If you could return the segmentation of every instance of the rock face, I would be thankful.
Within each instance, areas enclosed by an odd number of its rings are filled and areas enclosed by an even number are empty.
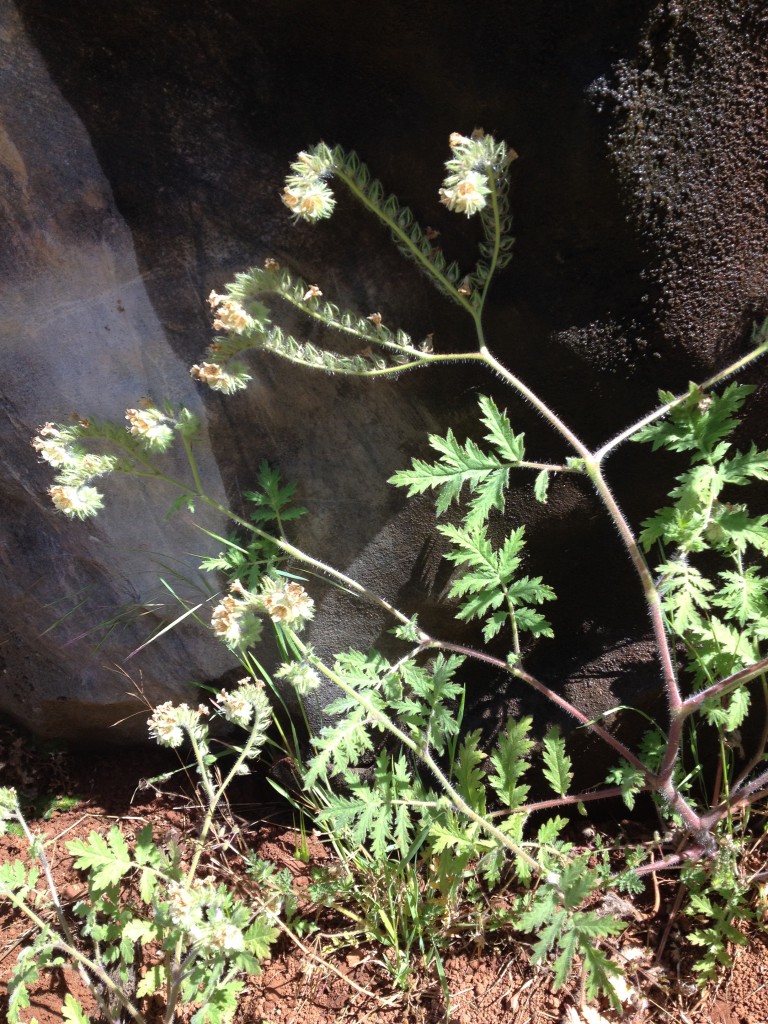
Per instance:
[[[117,419],[146,393],[157,392],[204,412],[183,362],[162,340],[165,332],[151,304],[130,235],[82,123],[64,99],[25,34],[18,15],[6,4],[2,12],[2,125],[0,129],[1,210],[4,221],[0,295],[2,345],[7,367],[2,390],[4,467],[0,513],[3,525],[3,623],[1,708],[43,735],[98,739],[113,732],[126,737],[144,733],[134,683],[154,702],[164,695],[188,700],[193,675],[214,676],[228,669],[228,658],[196,628],[183,628],[168,635],[159,649],[123,668],[126,656],[149,636],[171,598],[159,584],[159,577],[199,576],[199,589],[181,586],[187,599],[205,599],[211,591],[185,552],[205,549],[205,536],[178,517],[170,528],[163,521],[164,508],[175,495],[128,480],[118,482],[105,517],[77,526],[52,513],[46,493],[51,475],[37,463],[29,439],[46,420],[68,421],[73,413]],[[213,493],[224,494],[215,461],[207,454],[204,467]],[[111,728],[121,719],[129,719],[118,731]],[[208,516],[209,529],[222,526]]]
[[[385,235],[345,200],[332,220],[316,227],[292,225],[277,197],[294,152],[319,139],[357,149],[376,175],[440,233],[448,256],[467,259],[473,225],[436,204],[448,132],[481,125],[514,145],[515,260],[496,285],[488,313],[488,335],[498,356],[551,402],[587,443],[598,443],[653,406],[656,387],[678,389],[743,349],[754,321],[768,314],[767,136],[768,20],[758,0],[694,0],[681,4],[605,0],[588,11],[565,0],[511,11],[483,2],[469,17],[465,3],[392,1],[381,13],[358,4],[236,4],[230,0],[137,0],[129,9],[106,4],[96,19],[88,0],[1,0],[0,201],[4,221],[0,315],[7,365],[3,380],[4,639],[0,707],[41,734],[83,739],[138,738],[145,732],[138,710],[126,671],[152,701],[196,698],[189,680],[217,681],[235,663],[199,626],[174,629],[124,665],[125,656],[174,610],[156,581],[188,579],[185,596],[197,603],[217,584],[197,575],[198,554],[212,545],[184,519],[161,519],[171,494],[110,483],[106,513],[76,525],[49,510],[47,469],[38,465],[27,440],[40,423],[77,413],[118,418],[143,395],[182,401],[205,415],[203,467],[209,488],[237,505],[263,458],[300,483],[300,499],[313,513],[297,528],[296,541],[444,633],[450,627],[445,568],[433,538],[429,503],[407,505],[385,479],[425,449],[426,432],[470,429],[478,390],[493,392],[541,458],[562,456],[561,447],[529,409],[514,405],[494,380],[461,366],[387,383],[313,375],[268,357],[254,360],[251,389],[231,399],[197,391],[187,372],[211,338],[204,296],[249,265],[274,257],[321,287],[328,298],[420,334],[432,331],[439,349],[459,348],[466,327],[392,250]],[[556,641],[533,651],[529,667],[576,698],[589,714],[615,704],[653,701],[658,675],[646,645],[645,611],[621,548],[586,487],[560,481],[546,507],[532,506],[529,482],[510,496],[510,512],[527,520],[530,564],[557,590]],[[313,641],[320,650],[369,645],[385,626],[377,613],[319,585]],[[656,508],[670,485],[640,451],[617,456],[612,478],[628,515],[636,522]],[[549,715],[535,700],[475,674],[470,683],[474,714],[490,728],[508,705]],[[93,627],[129,603],[142,617],[127,613],[94,644]],[[751,435],[765,443],[765,420],[754,416]]]

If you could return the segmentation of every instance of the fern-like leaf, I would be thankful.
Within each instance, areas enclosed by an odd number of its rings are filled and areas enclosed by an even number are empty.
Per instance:
[[[542,757],[544,764],[543,774],[556,794],[561,797],[566,795],[573,777],[572,763],[566,752],[564,739],[556,728],[552,728],[544,737],[542,745]]]
[[[524,784],[520,785],[520,780],[529,767],[528,759],[534,742],[529,735],[532,723],[530,716],[516,721],[511,719],[504,730],[499,736],[494,750],[490,755],[490,761],[494,771],[489,772],[488,781],[505,808],[513,809],[525,804],[530,787]]]

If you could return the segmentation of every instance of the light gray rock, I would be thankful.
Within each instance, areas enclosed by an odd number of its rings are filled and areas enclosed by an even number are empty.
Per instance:
[[[166,521],[162,515],[176,495],[172,489],[127,478],[109,481],[107,507],[98,519],[75,524],[54,511],[46,494],[51,467],[39,466],[29,440],[45,421],[69,422],[73,413],[117,420],[146,394],[169,399],[204,414],[185,364],[172,352],[146,292],[131,240],[84,128],[51,79],[10,3],[0,7],[0,207],[3,241],[0,272],[0,335],[5,367],[1,386],[3,451],[1,509],[3,548],[0,708],[42,735],[98,741],[106,736],[135,737],[146,735],[135,687],[151,702],[194,697],[190,679],[217,677],[232,661],[198,626],[180,626],[125,665],[126,655],[149,637],[160,622],[183,611],[159,583],[161,575],[189,602],[209,599],[211,584],[197,570],[196,552],[210,552],[214,544],[182,514]],[[218,470],[205,441],[201,460],[211,494],[224,496]],[[202,514],[202,525],[221,531],[221,516]],[[170,472],[189,476],[183,461],[170,456]]]

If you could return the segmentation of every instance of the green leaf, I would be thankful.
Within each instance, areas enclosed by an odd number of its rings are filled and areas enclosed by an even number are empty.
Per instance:
[[[136,990],[136,997],[140,999],[151,996],[164,990],[167,979],[167,973],[165,967],[160,964],[149,966],[144,976],[138,983]]]
[[[373,746],[366,712],[359,706],[350,712],[348,717],[331,726],[324,726],[320,734],[311,740],[316,752],[309,761],[303,780],[305,789],[309,789],[320,779],[326,779],[334,771],[342,774],[351,764],[356,764],[365,752],[371,750]]]
[[[440,456],[435,464],[414,458],[411,470],[400,471],[390,478],[390,483],[408,488],[409,497],[431,489],[437,491],[437,515],[443,514],[453,502],[460,500],[465,486],[471,495],[465,526],[469,529],[480,527],[493,509],[504,512],[505,494],[509,480],[509,470],[522,462],[524,454],[524,435],[513,433],[505,412],[501,413],[491,398],[482,395],[479,400],[482,422],[489,432],[484,437],[496,451],[486,453],[471,438],[462,444],[449,429],[445,437],[430,435],[429,444]]]
[[[567,982],[573,964],[574,957],[580,950],[579,934],[575,929],[571,928],[563,930],[556,944],[560,952],[554,963],[554,978],[553,987],[556,992]],[[555,944],[554,939],[550,936],[551,945]]]
[[[121,937],[125,942],[127,946],[132,947],[134,943],[140,943],[146,945],[151,942],[157,940],[160,926],[154,920],[150,921],[136,917],[126,921],[121,926]]]
[[[717,516],[711,527],[713,541],[722,543],[727,537],[739,552],[744,552],[748,546],[754,547],[757,551],[764,555],[768,555],[768,515],[762,515],[755,517],[751,517],[744,506],[731,506]]]
[[[28,986],[33,984],[37,981],[39,974],[37,967],[28,956],[19,959],[7,987],[8,999],[8,1024],[20,1024],[19,1013],[30,1006]],[[29,947],[30,954],[33,947]]]
[[[747,453],[739,453],[724,461],[722,468],[723,479],[727,483],[742,485],[753,479],[762,480],[768,480],[768,452],[758,451],[753,443]]]
[[[681,636],[691,626],[698,626],[701,622],[700,612],[708,610],[710,606],[709,594],[714,590],[713,584],[685,558],[679,560],[666,562],[658,566],[659,579],[658,586],[664,609],[673,630]]]
[[[69,993],[65,995],[61,1010],[63,1020],[71,1024],[90,1024],[90,1018],[87,1017],[80,1003]]]
[[[284,522],[297,519],[306,514],[305,508],[291,506],[297,489],[296,483],[282,484],[279,472],[271,467],[266,460],[262,460],[257,474],[257,490],[244,492],[244,497],[254,506],[250,512],[250,518],[256,523],[262,524]]]
[[[654,450],[664,447],[671,451],[681,452],[694,451],[700,458],[711,454],[720,440],[730,434],[740,422],[735,414],[754,390],[752,386],[734,383],[728,386],[721,395],[706,394],[695,384],[690,384],[688,396],[662,419],[646,426],[633,436],[633,440],[651,442]],[[673,400],[674,396],[662,390],[659,394],[660,403],[665,404]]]
[[[584,959],[585,973],[585,988],[588,998],[596,999],[602,994],[607,995],[616,1011],[622,1012],[623,1008],[611,980],[621,973],[617,965],[597,946],[587,938],[581,942],[580,951]],[[621,931],[625,926],[623,922],[614,921],[612,924],[618,925]]]
[[[505,807],[512,809],[525,804],[530,786],[520,784],[520,780],[529,767],[528,757],[535,742],[529,737],[532,720],[529,716],[518,721],[510,720],[505,729],[498,737],[496,746],[489,759],[493,768],[488,777],[488,781]]]
[[[561,833],[568,823],[568,819],[557,815],[545,821],[539,828],[537,835],[537,841],[542,846],[552,845],[557,841]]]
[[[561,874],[560,881],[560,887],[563,894],[563,901],[567,910],[575,910],[582,905],[595,889],[597,878],[597,873],[587,867],[587,857],[578,857],[568,864]]]
[[[416,614],[409,619],[408,623],[395,626],[391,631],[392,635],[406,642],[416,644],[420,643],[420,631]]]
[[[552,638],[554,634],[552,627],[548,620],[541,613],[531,608],[525,607],[521,607],[515,610],[515,618],[519,631],[530,633],[532,637],[543,637]],[[551,597],[554,600],[554,593],[550,591]]]
[[[241,981],[230,981],[226,984],[218,986],[208,993],[203,1006],[194,1013],[189,1024],[229,1024],[232,1020],[237,1009],[238,997],[244,986]]]
[[[768,618],[768,578],[761,575],[758,567],[752,566],[742,571],[722,571],[719,577],[723,582],[712,602],[726,611],[729,618],[733,618],[742,628],[750,621],[760,621]]]
[[[557,795],[562,796],[566,795],[573,776],[571,760],[566,753],[564,739],[559,734],[558,728],[551,728],[543,739],[542,756],[545,765],[543,774]]]
[[[476,812],[482,815],[486,814],[485,787],[483,780],[483,772],[478,768],[487,756],[479,748],[482,736],[482,731],[478,729],[467,735],[460,747],[454,770],[457,787],[461,795]]]
[[[258,961],[269,957],[272,945],[279,936],[279,930],[269,924],[265,917],[257,917],[245,932],[245,941],[247,949]]]
[[[445,555],[446,559],[462,567],[463,571],[453,582],[449,593],[450,597],[467,598],[461,603],[457,618],[464,620],[486,617],[485,634],[488,639],[496,634],[513,613],[518,631],[527,631],[535,635],[552,635],[551,628],[543,616],[529,606],[554,599],[554,592],[537,577],[514,578],[521,562],[520,555],[524,547],[524,526],[512,530],[499,549],[494,551],[490,542],[480,527],[470,530],[448,524],[439,526],[438,531],[454,545]]]
[[[486,642],[490,641],[493,637],[497,635],[509,620],[510,616],[507,610],[501,609],[492,612],[486,616],[483,628],[483,635]]]
[[[88,871],[91,885],[97,891],[103,891],[119,881],[135,867],[125,840],[117,826],[113,826],[106,839],[92,830],[87,841],[75,840],[67,843],[67,849],[75,857],[74,864],[76,868]]]
[[[541,503],[546,503],[548,498],[548,493],[551,473],[547,470],[542,470],[536,476],[534,484],[534,495],[537,501]]]
[[[621,787],[624,803],[630,811],[634,809],[636,798],[644,784],[645,778],[643,773],[624,760],[619,765],[611,770],[606,777],[607,782]]]
[[[4,890],[24,896],[30,890],[34,889],[39,875],[38,869],[33,867],[28,870],[25,864],[19,858],[12,861],[0,862],[0,894]]]
[[[501,413],[492,399],[486,396],[480,396],[478,400],[481,411],[481,420],[489,432],[484,437],[494,445],[501,459],[511,464],[520,463],[524,457],[524,434],[514,434],[505,411]]]

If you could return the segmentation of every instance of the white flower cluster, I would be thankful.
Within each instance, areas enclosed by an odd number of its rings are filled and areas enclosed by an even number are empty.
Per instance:
[[[62,428],[49,422],[39,428],[39,433],[31,442],[33,447],[39,454],[41,459],[55,468],[63,468],[75,462],[77,457],[70,446],[77,439],[73,430]]]
[[[234,298],[211,291],[208,300],[214,313],[213,328],[217,330],[241,334],[250,327],[254,326],[254,322],[243,307]]]
[[[489,173],[500,171],[506,156],[503,146],[499,146],[493,138],[477,130],[469,137],[456,133],[451,134],[449,141],[452,151],[452,158],[446,162],[447,175],[439,192],[441,201],[449,210],[470,216],[482,210],[487,204],[487,197],[491,192]]]
[[[173,748],[178,747],[183,743],[185,732],[199,740],[203,738],[205,730],[201,722],[201,717],[207,713],[207,709],[202,705],[195,709],[191,709],[187,704],[175,705],[168,701],[156,707],[148,720],[148,729],[150,737],[160,745]]]
[[[230,920],[222,894],[212,885],[197,879],[190,884],[171,882],[167,885],[168,913],[173,924],[185,932],[194,944],[213,953],[236,953],[245,949],[245,940],[242,930]]]
[[[231,364],[229,372],[224,369],[220,364],[212,362],[203,362],[190,367],[190,373],[193,378],[208,385],[212,390],[227,394],[232,394],[245,388],[251,377],[240,364]]]
[[[86,419],[79,419],[72,427],[66,427],[48,422],[41,427],[31,443],[42,459],[57,470],[54,484],[48,492],[56,509],[74,518],[84,519],[97,513],[103,506],[103,495],[92,484],[93,480],[125,466],[116,456],[86,451],[83,440],[89,438],[102,442],[106,440],[125,447],[119,437],[119,433],[112,424],[96,424]],[[172,443],[175,427],[188,436],[196,429],[196,418],[182,409],[177,420],[159,410],[148,401],[140,408],[127,409],[128,432],[140,441],[143,449],[163,451]]]
[[[95,488],[88,485],[92,479],[110,472],[117,466],[117,459],[112,456],[87,453],[78,443],[80,436],[77,427],[67,428],[49,422],[43,425],[31,442],[41,459],[58,470],[55,484],[48,491],[55,507],[71,517],[83,519],[94,514],[103,507],[102,494]]]
[[[278,582],[266,577],[262,582],[262,589],[261,598],[264,609],[274,622],[287,624],[296,629],[302,628],[305,622],[311,619],[314,615],[314,602],[300,584],[292,582],[288,583]]]
[[[262,581],[260,593],[247,591],[238,579],[230,583],[230,592],[213,609],[211,622],[214,633],[232,649],[247,647],[259,640],[261,633],[261,622],[258,616],[267,613],[273,622],[287,624],[299,631],[314,614],[314,602],[299,583],[278,581],[265,577]]]
[[[268,722],[271,715],[271,708],[262,683],[247,677],[240,680],[233,691],[220,691],[216,700],[216,706],[227,720],[244,728],[248,727],[254,717],[259,720]]]
[[[207,360],[192,366],[189,371],[193,378],[224,394],[232,394],[246,387],[251,377],[243,363],[231,359],[235,354],[250,346],[247,341],[255,332],[265,329],[266,323],[250,315],[235,297],[211,292],[208,299],[214,313],[213,328],[228,333],[229,340],[219,338],[207,349]],[[237,338],[245,336],[243,342],[238,342]]]
[[[319,687],[322,681],[319,673],[306,661],[284,663],[276,672],[276,676],[289,682],[298,696],[304,697]]]
[[[95,487],[84,485],[75,486],[59,485],[53,485],[48,491],[55,508],[73,518],[83,519],[95,515],[103,506],[103,496]]]
[[[256,642],[261,634],[261,622],[257,615],[263,610],[263,604],[259,596],[248,591],[243,587],[239,580],[235,580],[230,586],[230,591],[213,610],[211,623],[215,634],[232,649],[247,646]]]
[[[126,418],[129,422],[129,432],[133,435],[139,437],[147,448],[160,451],[166,450],[173,440],[173,421],[166,415],[156,408],[149,405],[141,409],[127,409]]]
[[[330,217],[335,207],[335,199],[324,179],[334,171],[332,154],[326,145],[320,144],[310,153],[300,151],[295,162],[291,164],[291,173],[286,180],[286,185],[282,195],[282,201],[297,219],[303,219],[311,222]]]

